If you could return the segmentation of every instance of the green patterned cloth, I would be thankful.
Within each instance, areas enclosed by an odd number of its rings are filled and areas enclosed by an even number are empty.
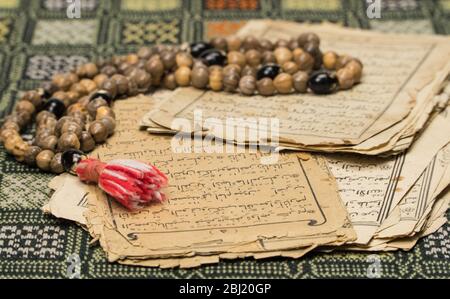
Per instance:
[[[266,18],[316,22],[326,20],[349,26],[383,31],[450,34],[450,0],[381,0],[381,19],[369,19],[366,14],[367,0],[323,0],[319,1],[287,0],[201,0],[195,1],[163,0],[81,0],[81,19],[69,19],[66,14],[67,0],[0,0],[0,119],[10,112],[21,91],[37,87],[44,80],[48,80],[52,75],[99,56],[136,50],[141,44],[175,43],[231,34],[244,25],[246,20],[253,18]],[[252,260],[227,261],[194,269],[162,269],[131,267],[108,263],[100,247],[89,247],[90,235],[77,226],[42,214],[40,207],[48,200],[51,193],[47,185],[52,176],[15,162],[0,148],[0,278],[65,278],[71,260],[78,254],[81,267],[81,278],[331,278],[366,277],[372,258],[378,258],[381,278],[449,278],[450,258],[449,224],[434,234],[420,241],[412,251],[377,254],[373,256],[365,253],[312,253],[299,260],[279,258],[258,261]]]

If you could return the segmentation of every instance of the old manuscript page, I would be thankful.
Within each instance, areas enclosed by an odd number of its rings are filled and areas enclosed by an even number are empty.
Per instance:
[[[127,252],[135,256],[147,257],[186,256],[193,252],[205,254],[225,252],[243,252],[245,243],[249,246],[245,253],[258,249],[254,241],[263,242],[263,248],[259,244],[259,251],[271,251],[306,247],[317,244],[340,243],[353,238],[353,232],[348,224],[346,212],[338,196],[334,180],[314,157],[303,154],[281,154],[277,163],[267,165],[261,164],[261,154],[245,152],[232,154],[174,153],[169,136],[154,136],[136,130],[140,116],[132,119],[130,115],[146,112],[142,108],[142,102],[152,98],[141,96],[134,99],[116,103],[118,124],[117,133],[93,154],[104,160],[120,158],[140,159],[155,165],[170,176],[170,185],[166,191],[169,200],[161,205],[154,205],[135,213],[127,211],[113,201],[105,198],[102,192],[97,192],[96,204],[103,207],[94,211],[97,215],[87,219],[88,223],[97,216],[109,219],[109,225],[103,226],[103,237],[121,239],[128,244]],[[108,242],[110,254],[121,258],[124,252],[123,245],[115,253],[114,243]]]
[[[317,150],[333,150],[333,146],[347,146],[361,143],[404,119],[412,110],[417,95],[429,82],[427,98],[435,94],[448,73],[450,68],[450,63],[442,63],[442,57],[450,58],[450,45],[448,38],[429,38],[419,39],[403,36],[395,36],[361,32],[349,29],[337,29],[329,25],[303,25],[295,23],[255,21],[246,26],[241,34],[251,33],[257,36],[271,39],[295,36],[300,32],[310,30],[317,32],[322,38],[324,50],[332,49],[340,53],[345,53],[362,59],[365,67],[362,83],[349,90],[326,96],[309,94],[266,97],[257,96],[247,97],[236,94],[219,93],[190,89],[178,90],[165,104],[152,114],[151,120],[164,127],[176,130],[183,130],[174,126],[174,119],[186,119],[194,123],[196,111],[201,111],[203,119],[208,118],[222,120],[228,117],[245,119],[259,117],[280,119],[279,135],[281,144],[297,145],[301,148],[314,145]],[[218,137],[231,140],[236,136],[225,136],[226,128],[222,131],[213,129],[215,122],[205,122],[200,129],[206,130]],[[401,127],[376,142],[373,146],[380,146],[401,130]],[[263,142],[266,135],[258,141]]]

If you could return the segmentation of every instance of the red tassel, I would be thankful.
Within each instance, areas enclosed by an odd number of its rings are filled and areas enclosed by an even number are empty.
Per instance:
[[[75,167],[75,171],[79,178],[85,182],[98,183],[99,187],[122,204],[122,205],[131,210],[135,210],[141,208],[151,202],[161,202],[165,200],[165,196],[160,189],[166,187],[168,182],[167,176],[154,166],[141,162],[133,160],[115,160],[108,163],[105,163],[95,159],[89,158],[80,161]]]

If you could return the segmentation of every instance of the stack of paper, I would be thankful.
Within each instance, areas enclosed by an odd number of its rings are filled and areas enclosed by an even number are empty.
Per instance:
[[[207,263],[216,263],[221,259],[246,257],[263,258],[277,256],[298,258],[312,250],[358,250],[385,251],[412,248],[418,239],[435,231],[447,221],[445,215],[450,199],[450,131],[449,87],[437,95],[444,85],[448,70],[442,59],[450,55],[449,42],[444,46],[444,38],[420,38],[384,35],[337,28],[330,25],[313,26],[259,21],[250,23],[243,31],[270,37],[287,37],[307,29],[319,32],[325,46],[359,57],[365,64],[363,83],[351,90],[324,97],[311,95],[264,97],[244,97],[186,89],[133,98],[115,103],[118,125],[115,135],[92,154],[106,161],[118,158],[140,159],[155,165],[169,175],[168,201],[133,213],[124,209],[95,187],[82,184],[75,177],[64,175],[54,179],[50,186],[56,190],[45,210],[58,217],[73,220],[83,225],[100,244],[107,254],[109,260],[132,265],[168,267],[192,267]],[[206,147],[202,139],[173,138],[180,128],[172,124],[178,118],[194,121],[196,110],[202,110],[203,118],[214,117],[218,120],[228,117],[280,117],[280,148],[315,151],[320,153],[307,154],[295,151],[266,153],[235,145],[207,142],[218,147],[231,146],[232,152],[225,153]],[[192,125],[193,130],[204,137],[222,137],[214,127]],[[235,143],[272,142],[267,140],[229,140]],[[152,134],[138,130],[139,124],[149,130]],[[344,152],[359,152],[363,156]]]
[[[158,132],[162,129],[179,131],[177,119],[182,118],[192,122],[191,130],[239,143],[256,144],[273,143],[272,137],[281,148],[299,150],[329,152],[350,152],[368,155],[389,154],[397,153],[409,147],[415,134],[422,128],[438,103],[433,97],[442,89],[442,85],[450,71],[450,43],[447,37],[395,35],[384,34],[344,28],[329,24],[317,25],[304,25],[296,23],[267,21],[251,21],[238,34],[244,36],[250,34],[263,38],[274,39],[297,37],[300,33],[309,31],[316,32],[321,38],[321,47],[323,51],[331,50],[359,58],[364,64],[362,83],[347,91],[326,96],[310,94],[268,97],[256,96],[252,97],[192,89],[180,89],[170,98],[147,118],[150,122],[145,123],[151,132]],[[275,118],[279,120],[279,132],[272,132],[265,136],[258,136],[258,132],[248,134],[241,139],[229,133],[227,126],[226,119],[231,117],[241,119],[264,118]],[[195,119],[195,111],[201,111],[203,119],[216,119],[225,124],[225,128],[215,128],[215,122],[198,123]]]

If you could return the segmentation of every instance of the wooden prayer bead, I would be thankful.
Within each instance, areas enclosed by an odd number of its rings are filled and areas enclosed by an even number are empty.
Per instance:
[[[190,84],[191,78],[191,69],[188,67],[186,66],[182,66],[178,68],[175,73],[175,77],[176,83],[180,86],[187,86]]]
[[[223,81],[224,90],[227,92],[234,92],[238,86],[239,85],[240,77],[238,73],[234,73],[232,72],[228,74],[224,74]]]
[[[143,47],[139,49],[137,53],[138,57],[142,59],[149,59],[154,53],[154,51],[149,47]]]
[[[288,48],[289,44],[289,41],[285,39],[280,39],[278,40],[277,40],[275,44],[275,48],[283,47]]]
[[[81,96],[87,95],[88,93],[88,91],[84,85],[80,83],[76,83],[71,86],[69,91],[73,91],[77,93]]]
[[[115,75],[110,78],[116,83],[117,90],[117,94],[120,95],[124,95],[126,94],[128,90],[128,86],[129,82],[128,78],[122,75],[118,74]]]
[[[61,135],[58,141],[58,150],[61,151],[65,151],[69,149],[80,149],[80,143],[79,139],[75,133],[67,132]],[[79,134],[80,138],[81,138],[81,133]]]
[[[192,76],[191,80],[192,86],[200,89],[204,89],[208,84],[209,80],[209,73],[207,68],[205,67],[198,67],[193,69],[191,76]]]
[[[104,124],[107,129],[108,133],[108,136],[113,134],[116,127],[116,122],[114,118],[110,116],[106,116],[97,120],[101,121]]]
[[[351,70],[346,67],[340,69],[336,72],[336,76],[338,80],[339,84],[339,88],[342,90],[350,89],[354,84],[355,82],[352,70]]]
[[[28,91],[23,95],[22,100],[23,100],[31,102],[35,107],[40,107],[42,103],[42,97],[38,92],[34,91]]]
[[[41,170],[45,171],[49,171],[50,169],[50,165],[51,161],[55,155],[53,151],[49,150],[42,150],[36,157],[36,164]]]
[[[12,153],[15,157],[17,161],[22,162],[24,161],[26,153],[30,147],[30,145],[26,142],[22,140],[21,142],[16,143],[12,151]]]
[[[259,44],[258,38],[257,40],[254,36],[246,36],[242,42],[242,48],[245,52],[246,51],[253,49],[259,49],[260,45]]]
[[[14,135],[20,136],[19,135],[18,131],[10,129],[2,129],[0,132],[0,142],[1,142],[5,143],[8,138]]]
[[[345,68],[349,70],[352,73],[354,80],[355,83],[359,83],[361,80],[363,68],[362,63],[355,59],[350,60],[345,66]]]
[[[82,128],[77,122],[73,121],[66,121],[62,126],[60,132],[62,135],[66,133],[74,133],[79,139],[81,136],[81,134],[83,130]]]
[[[8,153],[12,154],[13,151],[16,145],[23,141],[23,139],[17,134],[13,135],[11,135],[5,140],[4,145],[5,148]]]
[[[277,61],[275,56],[273,52],[269,51],[264,51],[262,55],[262,64],[276,63]]]
[[[240,52],[236,51],[232,51],[227,54],[228,64],[236,64],[240,66],[242,69],[246,64],[246,59],[245,55]]]
[[[287,73],[292,75],[296,73],[299,69],[296,63],[292,61],[286,61],[282,66],[283,71]]]
[[[353,59],[351,56],[345,55],[340,55],[337,60],[335,69],[338,70],[341,68],[343,68],[349,62]]]
[[[284,63],[292,60],[293,56],[292,51],[285,47],[280,47],[275,49],[274,54],[279,65],[283,65]]]
[[[299,71],[293,75],[293,86],[296,91],[301,93],[305,93],[307,90],[307,85],[308,79],[309,77],[307,72],[301,71]]]
[[[260,42],[260,46],[262,50],[271,52],[272,50],[273,52],[274,46],[274,45],[270,40],[266,39],[261,39]]]
[[[36,139],[37,143],[37,145],[43,149],[52,150],[52,151],[55,150],[58,143],[58,138],[54,135],[48,135],[50,136],[41,137],[38,139]]]
[[[52,79],[52,83],[56,85],[59,88],[57,89],[66,90],[70,87],[71,83],[72,84],[66,74],[55,74]]]
[[[253,95],[256,89],[256,79],[254,76],[250,76],[248,75],[242,77],[239,82],[239,89],[242,94],[247,95]]]
[[[295,62],[298,66],[299,70],[306,71],[310,71],[313,69],[314,65],[314,58],[308,53],[303,51],[303,52],[298,55],[295,59]]]
[[[241,76],[248,76],[248,75],[252,76],[256,78],[257,70],[255,67],[252,67],[247,65],[242,69],[241,74]]]
[[[281,73],[274,79],[273,83],[278,93],[282,94],[286,94],[291,93],[293,86],[293,79],[291,75],[286,73]]]
[[[87,93],[90,93],[96,90],[97,89],[97,85],[96,84],[93,80],[89,79],[82,79],[79,83],[84,86],[87,91]]]
[[[126,62],[131,65],[134,65],[138,63],[139,61],[139,56],[136,54],[128,54],[126,57]]]
[[[310,32],[308,32],[301,34],[298,38],[298,40],[297,40],[300,47],[302,47],[306,44],[309,43],[313,43],[317,45],[318,47],[320,44],[320,39],[318,35],[314,33]]]
[[[108,65],[104,66],[101,70],[101,73],[106,75],[106,76],[110,77],[117,73],[117,68],[112,65]]]
[[[96,114],[98,108],[104,106],[108,106],[108,104],[105,99],[99,98],[95,98],[97,99],[94,99],[88,103],[87,107],[86,107],[89,114],[93,118],[95,118]]]
[[[107,117],[115,118],[115,114],[113,110],[110,107],[106,106],[102,106],[98,108],[96,112],[96,120],[98,120],[102,118]]]
[[[170,51],[166,51],[161,54],[161,61],[163,62],[164,68],[169,70],[173,68],[176,64],[176,55],[174,52]]]
[[[217,38],[213,38],[210,42],[213,47],[220,50],[225,51],[227,50],[227,40],[225,38],[221,37],[215,37]]]
[[[227,41],[227,47],[228,51],[239,51],[242,43],[240,38],[235,36],[231,36],[226,39]]]
[[[108,78],[108,76],[104,74],[100,74],[96,75],[93,79],[93,80],[96,84],[98,86],[102,86],[102,85]]]
[[[106,82],[105,80],[101,86],[101,89],[104,90],[109,94],[110,94],[112,98],[116,98],[117,94],[117,85],[115,81],[111,79],[107,79]]]
[[[95,141],[89,132],[85,131],[83,131],[80,140],[80,150],[86,153],[91,151],[95,149],[95,145],[96,145]]]
[[[108,130],[104,124],[101,121],[97,120],[93,122],[92,122],[89,127],[89,132],[92,136],[96,143],[101,143],[105,142],[108,136]]]
[[[209,80],[209,84],[210,88],[214,91],[221,91],[223,88],[223,75],[222,70],[217,70],[215,71],[211,71],[210,73]]]
[[[257,89],[260,95],[266,96],[270,96],[274,94],[275,90],[274,84],[272,79],[266,77],[262,79],[257,82]]]
[[[239,65],[235,64],[228,64],[227,66],[223,68],[223,72],[224,76],[226,76],[232,73],[237,74],[239,75],[241,72],[241,67]]]
[[[175,79],[175,75],[172,73],[165,75],[164,78],[163,83],[164,87],[170,90],[175,90],[173,89],[177,88],[177,84]]]
[[[50,163],[50,169],[52,173],[56,174],[60,174],[64,172],[65,171],[61,161],[62,153],[56,153],[52,159]]]
[[[251,49],[247,51],[246,50],[245,55],[246,61],[248,65],[256,67],[257,66],[261,63],[261,54],[258,50],[252,49]]]
[[[185,52],[181,52],[176,55],[176,63],[178,67],[192,67],[193,63],[193,59],[191,55],[191,54]]]
[[[17,103],[15,109],[17,111],[25,111],[30,114],[33,114],[35,111],[36,110],[34,105],[31,102],[23,100]]]
[[[333,51],[329,51],[323,54],[323,63],[325,68],[331,70],[335,70],[336,68],[336,64],[338,59],[338,55],[334,52]]]
[[[36,164],[36,159],[37,155],[43,150],[40,147],[36,146],[30,146],[25,154],[24,159],[24,161],[27,165],[31,166],[35,166]]]

